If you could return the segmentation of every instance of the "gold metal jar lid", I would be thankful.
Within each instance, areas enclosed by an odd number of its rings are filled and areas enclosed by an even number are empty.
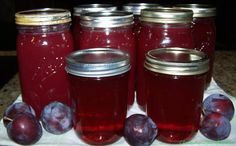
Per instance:
[[[117,7],[115,5],[109,4],[81,4],[83,5],[79,5],[73,8],[74,12],[73,15],[75,16],[79,16],[82,14],[80,13],[89,12],[93,12],[108,11],[113,11],[117,10]]]
[[[149,22],[162,23],[190,23],[192,21],[193,17],[193,12],[190,10],[184,10],[176,8],[169,8],[161,7],[159,8],[152,8],[144,9],[141,11],[141,15],[140,20],[143,21]]]
[[[173,7],[177,8],[184,9],[192,10],[193,12],[193,17],[212,17],[216,15],[216,8],[210,5],[204,4],[178,4]]]
[[[125,26],[133,24],[133,20],[134,18],[132,13],[123,11],[108,11],[104,12],[94,12],[82,13],[80,17],[80,24],[83,26],[90,27],[103,28],[107,28],[118,27]]]
[[[181,48],[177,48],[173,47],[175,48],[160,48],[148,51],[146,54],[146,61],[145,59],[144,67],[148,70],[158,73],[166,74],[171,75],[184,75],[182,76],[191,75],[196,75],[206,73],[209,69],[209,60],[206,54],[202,52],[192,49]]]
[[[156,8],[160,6],[159,4],[151,3],[126,3],[128,4],[124,4],[122,7],[123,10],[129,12],[131,12],[135,15],[139,15],[141,14],[141,10],[143,9],[150,8]]]
[[[71,22],[71,15],[70,11],[65,9],[51,8],[45,8],[41,9],[36,9],[24,11],[17,12],[15,15],[15,23],[19,25],[37,26],[46,25],[50,25],[61,24]]]

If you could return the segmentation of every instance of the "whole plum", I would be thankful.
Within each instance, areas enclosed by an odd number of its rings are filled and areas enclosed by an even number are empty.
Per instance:
[[[212,113],[206,116],[205,115],[201,123],[200,128],[200,132],[206,137],[212,140],[218,141],[219,140],[223,140],[227,138],[230,134],[231,130],[231,126],[230,122],[227,118],[222,115],[218,113]]]
[[[5,128],[10,121],[11,123],[11,119],[15,119],[13,118],[16,117],[17,114],[22,113],[30,113],[34,115],[35,117],[35,112],[32,107],[24,102],[16,102],[18,103],[14,103],[7,107],[4,112],[3,117],[6,117],[2,119],[4,120],[3,121]]]
[[[60,135],[58,134],[62,134],[68,131],[72,128],[73,124],[73,116],[71,108],[64,104],[60,102],[54,101],[56,102],[53,102],[44,107],[44,108],[41,114],[41,119],[44,129],[50,133]]]
[[[152,120],[151,118],[145,115],[139,114],[133,114],[126,119],[124,127],[124,137],[129,144],[133,146],[148,146],[153,142],[157,135],[158,130],[156,125]]]
[[[220,94],[213,94],[209,96],[203,101],[203,113],[204,115],[208,115],[212,113],[219,113],[221,114],[230,120],[233,118],[235,109],[234,110],[234,106],[232,102],[229,98],[224,95]]]
[[[7,133],[10,139],[11,139],[17,143],[19,144],[26,145],[30,145],[35,143],[41,138],[42,134],[42,128],[38,120],[35,116],[30,113],[20,113],[16,115],[15,116],[10,123],[8,123],[6,127],[7,129]]]

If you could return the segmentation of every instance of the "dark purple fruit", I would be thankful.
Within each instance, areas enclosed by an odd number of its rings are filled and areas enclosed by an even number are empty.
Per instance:
[[[13,121],[8,124],[7,125],[7,133],[10,139],[19,144],[26,145],[30,145],[35,143],[41,138],[42,134],[42,128],[39,122],[34,115],[33,115],[29,113],[19,113],[12,120]]]
[[[30,113],[34,115],[35,115],[35,112],[31,106],[23,102],[18,102],[13,104],[12,104],[6,108],[6,110],[4,112],[3,117],[7,117],[8,118],[3,118],[4,126],[6,127],[7,125],[11,120],[8,119],[13,119],[15,118],[17,114],[22,113]]]
[[[134,114],[132,115],[126,119],[124,127],[124,137],[129,144],[133,146],[148,146],[153,142],[157,135],[158,130],[156,125],[152,120],[151,118],[145,115],[139,114]]]
[[[204,115],[208,115],[214,112],[222,114],[224,116],[230,120],[233,118],[234,114],[234,106],[232,102],[229,98],[224,95],[220,94],[213,94],[209,96],[204,100],[203,105],[203,113]]]
[[[41,119],[43,126],[45,129],[47,131],[53,134],[62,134],[68,131],[72,128],[73,124],[73,119],[72,110],[66,105],[62,103],[58,102],[53,102],[44,107],[44,108],[41,114]]]
[[[219,140],[223,140],[227,138],[230,134],[231,130],[231,126],[230,122],[227,118],[222,115],[218,113],[213,113],[204,117],[202,123],[201,121],[200,131],[204,136],[212,140],[218,141]]]

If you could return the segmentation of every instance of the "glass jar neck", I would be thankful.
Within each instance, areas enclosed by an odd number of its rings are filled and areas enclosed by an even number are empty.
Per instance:
[[[63,23],[65,24],[49,25],[34,26],[18,25],[17,24],[17,29],[19,33],[46,33],[61,32],[65,31],[70,29],[71,23]]]

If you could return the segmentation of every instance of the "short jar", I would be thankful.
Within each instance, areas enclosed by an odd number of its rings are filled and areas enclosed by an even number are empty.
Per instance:
[[[117,6],[110,4],[80,4],[82,5],[75,6],[73,9],[73,28],[74,44],[77,51],[79,48],[80,25],[80,16],[82,13],[93,12],[109,11],[113,11],[117,10]]]
[[[202,51],[208,55],[210,60],[210,67],[209,71],[207,75],[207,82],[206,86],[207,88],[210,84],[212,78],[214,61],[215,48],[216,34],[215,18],[216,14],[216,8],[210,5],[204,4],[179,4],[175,6],[182,9],[188,9],[193,11],[193,36],[195,44],[195,48],[200,51]]]
[[[144,72],[144,68],[143,66],[145,58],[145,54],[150,50],[158,48],[175,47],[180,47],[192,49],[194,48],[194,44],[193,39],[191,25],[193,13],[191,10],[182,10],[171,8],[166,8],[162,7],[162,8],[143,9],[141,12],[141,18],[140,16],[141,24],[141,29],[138,40],[137,61],[137,97],[137,101],[141,109],[145,111],[146,103],[146,97],[144,97],[143,88],[144,90],[144,78],[143,80]]]
[[[67,56],[66,60],[67,62],[66,70],[68,73],[69,78],[71,87],[71,97],[74,101],[74,112],[75,122],[74,128],[77,135],[85,142],[92,145],[102,145],[114,143],[116,141],[121,138],[123,127],[124,122],[126,117],[127,109],[128,87],[128,81],[130,66],[130,62],[128,53],[117,49],[101,48],[91,48],[93,49],[88,49],[76,51]]]
[[[197,132],[199,128],[200,122],[201,110],[201,106],[203,98],[206,78],[206,74],[209,68],[209,61],[206,54],[200,51],[182,48],[162,48],[158,49],[151,50],[146,53],[146,57],[144,66],[145,68],[145,92],[147,99],[147,115],[151,117],[158,126],[158,134],[157,139],[164,142],[171,143],[180,143],[191,140]]]
[[[69,105],[71,104],[71,100],[69,98],[69,83],[67,78],[67,74],[64,69],[65,67],[65,56],[73,51],[73,40],[72,35],[70,31],[71,19],[71,15],[69,11],[64,9],[44,8],[46,9],[37,9],[17,12],[15,15],[16,24],[18,32],[16,41],[16,45],[19,68],[20,81],[21,85],[22,97],[23,101],[32,106],[36,112],[37,117],[40,117],[42,111],[45,105],[49,104],[50,102],[57,101]]]
[[[80,45],[80,49],[95,48],[101,47],[110,48],[114,48],[128,52],[130,56],[131,66],[130,76],[129,81],[129,97],[128,101],[129,107],[134,103],[134,87],[135,69],[136,53],[135,49],[136,49],[135,37],[133,33],[133,14],[128,12],[120,11],[114,11],[110,12],[95,12],[85,13],[81,15],[81,19],[80,42],[79,40]]]

